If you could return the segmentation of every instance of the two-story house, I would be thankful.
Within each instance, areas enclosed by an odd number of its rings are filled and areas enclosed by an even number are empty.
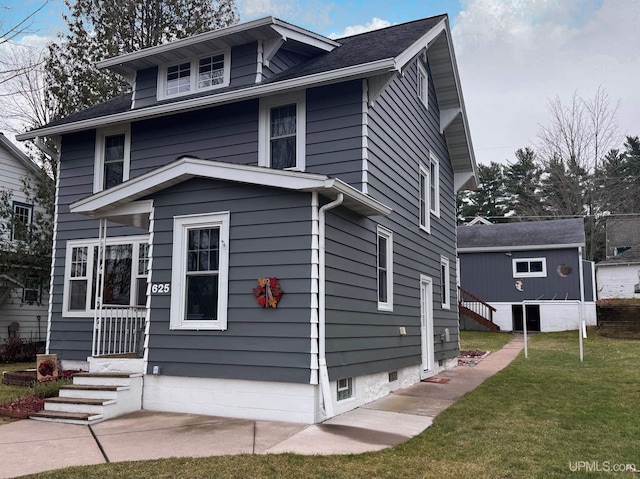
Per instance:
[[[0,340],[5,340],[11,337],[19,337],[27,341],[44,342],[46,335],[48,300],[48,284],[43,284],[39,279],[43,276],[30,274],[28,263],[21,264],[21,258],[16,255],[15,243],[26,240],[30,227],[39,209],[24,191],[24,178],[34,179],[44,173],[33,161],[4,135],[0,132],[0,190],[6,203],[3,207],[11,209],[12,218],[5,214],[0,230],[2,241],[0,281]]]
[[[476,185],[476,168],[447,16],[436,16],[334,41],[270,16],[103,61],[98,64],[129,79],[133,92],[20,136],[21,140],[57,136],[61,147],[48,351],[57,354],[64,366],[143,373],[143,409],[315,423],[375,399],[457,364],[457,337],[455,192]],[[138,352],[139,359],[115,355]]]

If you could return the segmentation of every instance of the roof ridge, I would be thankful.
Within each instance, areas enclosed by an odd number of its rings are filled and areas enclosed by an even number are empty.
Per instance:
[[[355,37],[367,35],[386,30],[399,27],[404,27],[418,22],[422,22],[428,20],[432,20],[438,18],[448,18],[448,14],[444,13],[446,14],[441,14],[422,18],[406,22],[402,22],[393,24],[388,26],[350,35],[335,38],[334,40],[338,42],[345,39],[350,39]]]

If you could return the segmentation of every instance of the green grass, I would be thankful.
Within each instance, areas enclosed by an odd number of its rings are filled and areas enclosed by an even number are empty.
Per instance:
[[[608,465],[633,463],[640,467],[640,341],[622,341],[598,337],[592,334],[585,341],[585,361],[580,364],[576,332],[539,334],[532,337],[529,346],[529,359],[525,360],[522,354],[510,365],[437,416],[432,426],[415,438],[401,445],[380,452],[359,455],[318,457],[293,455],[241,456],[172,459],[110,464],[54,471],[28,477],[45,479],[106,478],[328,478],[440,478],[564,478],[637,477],[633,473],[613,472],[571,472],[581,460],[592,465],[598,460],[601,469]]]
[[[490,351],[494,352],[502,348],[505,344],[511,340],[513,336],[511,333],[499,332],[466,331],[460,331],[460,350],[474,350],[478,349],[482,351]]]
[[[0,383],[0,404],[22,398],[33,394],[33,388],[14,386],[8,386]],[[35,363],[20,363],[4,364],[0,363],[0,372],[7,371],[18,371],[35,368]]]

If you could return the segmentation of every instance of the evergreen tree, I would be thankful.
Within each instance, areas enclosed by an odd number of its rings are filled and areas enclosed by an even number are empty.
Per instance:
[[[63,16],[67,24],[68,34],[59,36],[59,42],[50,44],[45,64],[47,78],[49,103],[58,107],[54,117],[60,118],[115,97],[130,90],[130,86],[126,80],[110,72],[100,71],[95,68],[95,62],[109,58],[237,23],[239,17],[233,0],[64,0],[70,13]]]
[[[491,162],[489,166],[480,164],[478,167],[479,185],[477,190],[471,191],[465,191],[458,195],[457,204],[459,222],[467,221],[477,216],[483,216],[495,222],[496,217],[504,217],[508,211],[507,206],[507,196],[505,188],[504,166],[495,162]]]
[[[515,154],[517,161],[507,165],[505,173],[505,193],[508,198],[508,208],[516,216],[529,218],[539,216],[544,213],[544,208],[540,200],[540,191],[541,169],[537,162],[535,153],[531,148],[527,147],[526,148],[517,150]]]

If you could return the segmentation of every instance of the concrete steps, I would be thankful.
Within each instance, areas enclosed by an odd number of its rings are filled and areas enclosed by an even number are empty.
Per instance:
[[[73,383],[60,389],[58,397],[45,399],[44,410],[30,415],[31,419],[78,424],[94,424],[115,417],[139,410],[142,406],[142,386],[143,376],[139,373],[109,373],[79,373],[74,376]]]

